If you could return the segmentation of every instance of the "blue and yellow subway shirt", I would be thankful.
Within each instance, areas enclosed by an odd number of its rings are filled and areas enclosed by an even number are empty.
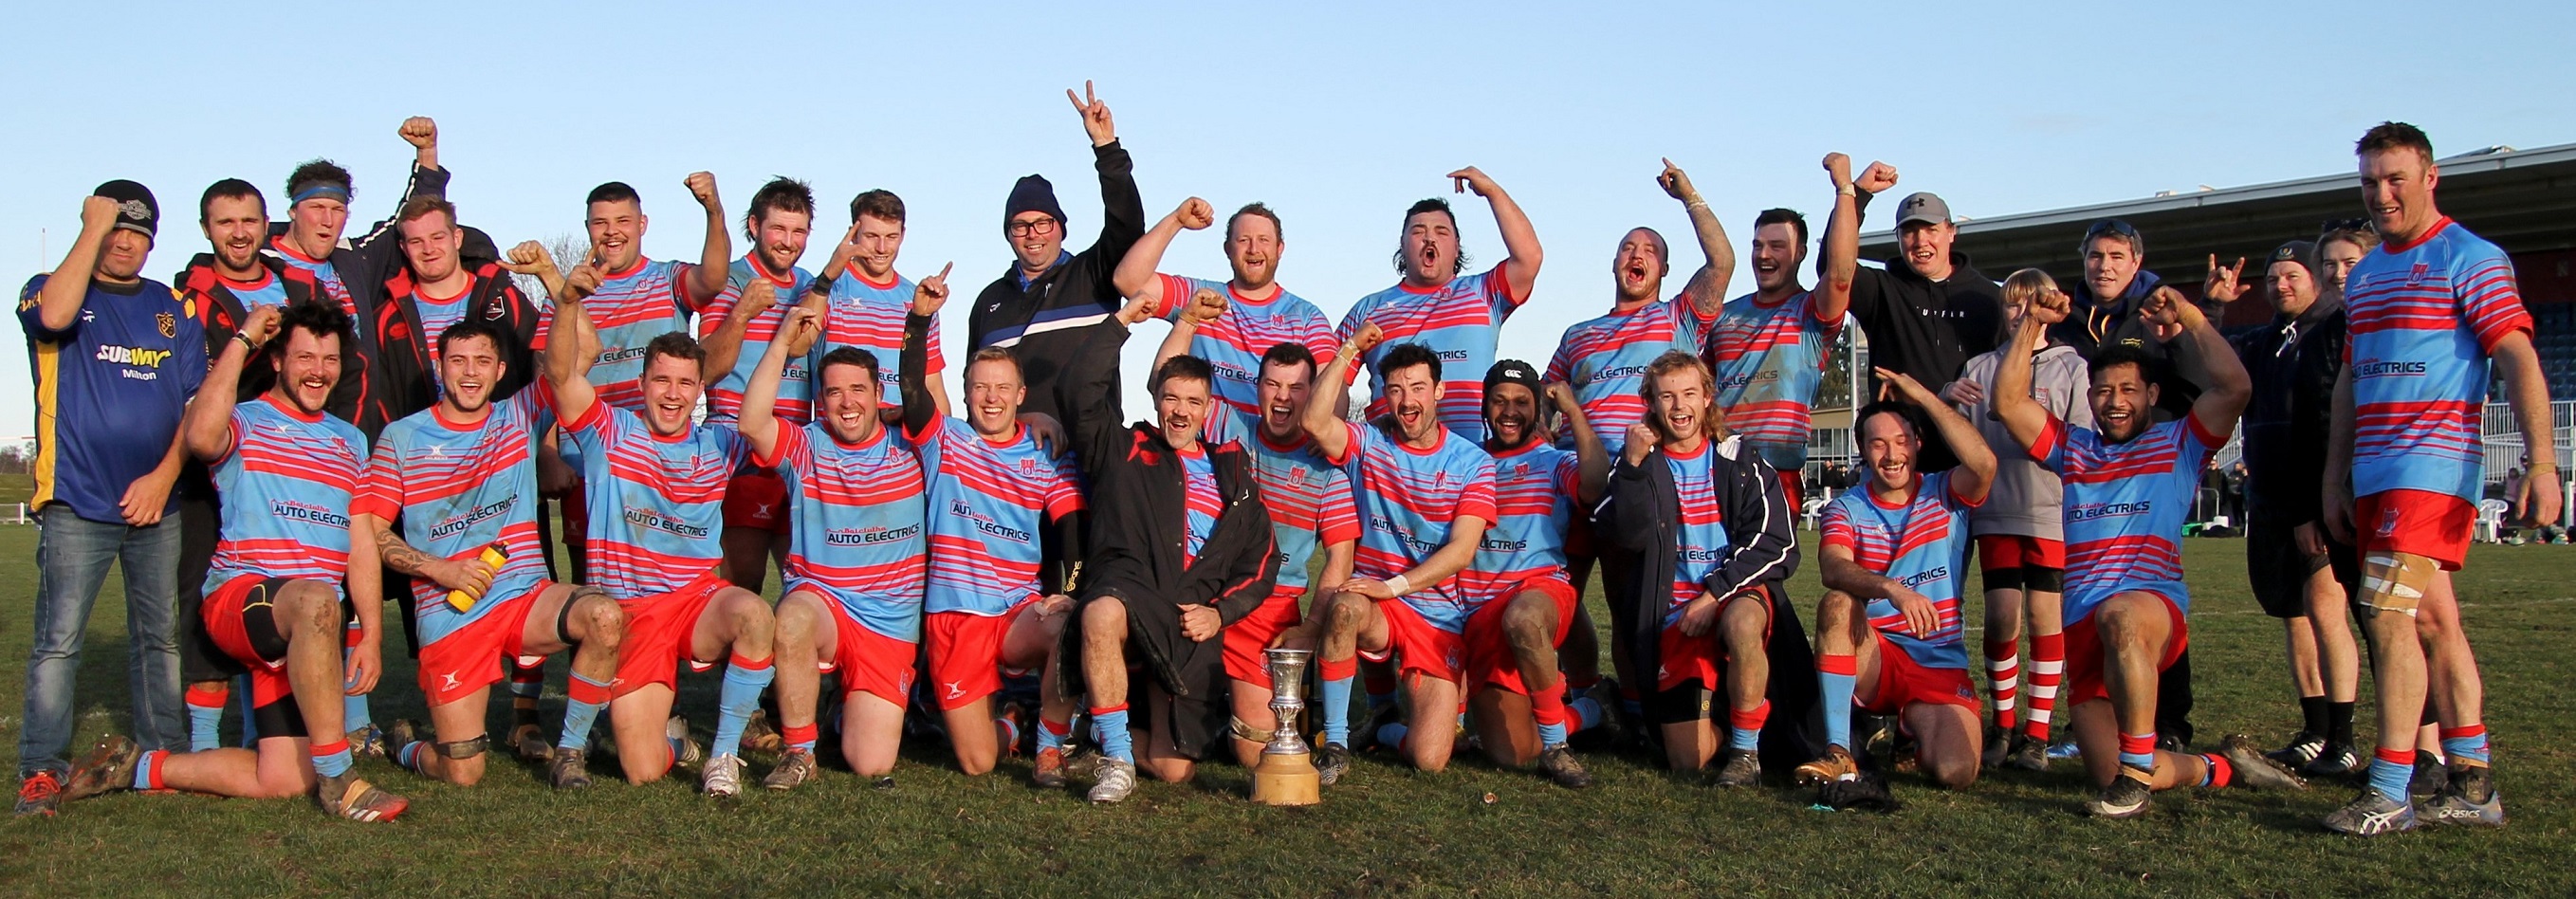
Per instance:
[[[167,286],[145,278],[127,286],[93,281],[73,324],[59,331],[44,326],[37,297],[49,275],[37,275],[23,289],[17,311],[30,351],[37,415],[34,509],[61,502],[80,518],[112,523],[123,521],[119,502],[130,483],[154,469],[172,446],[187,402],[204,379],[208,365],[202,327],[185,300]]]

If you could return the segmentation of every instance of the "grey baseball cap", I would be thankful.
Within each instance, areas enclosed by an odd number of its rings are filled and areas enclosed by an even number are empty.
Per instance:
[[[1917,192],[1908,195],[1899,203],[1897,225],[1901,227],[1907,224],[1918,222],[1931,223],[1948,223],[1951,219],[1951,213],[1946,203],[1938,196],[1929,192]]]

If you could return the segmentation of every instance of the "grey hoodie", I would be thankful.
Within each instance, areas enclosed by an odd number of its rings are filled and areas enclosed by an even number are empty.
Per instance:
[[[1993,414],[1990,402],[1959,406],[1958,411],[1976,425],[1998,457],[1997,475],[1986,502],[1971,514],[1971,533],[2026,536],[2063,540],[2063,494],[2059,477],[2034,461]],[[2076,349],[2063,343],[2051,343],[2036,354],[2031,395],[2051,414],[2071,427],[2092,428],[2094,423],[2087,400],[2089,381],[2088,364]],[[2007,346],[1975,357],[1964,366],[1960,376],[1982,386],[1991,398],[1997,372]]]

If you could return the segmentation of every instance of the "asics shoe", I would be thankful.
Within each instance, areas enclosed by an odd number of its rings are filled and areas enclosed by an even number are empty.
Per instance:
[[[1097,804],[1111,804],[1123,801],[1133,793],[1137,785],[1134,762],[1116,759],[1104,759],[1098,767],[1097,780],[1087,796],[1088,801]]]
[[[2352,800],[2322,820],[2325,827],[2333,831],[2359,836],[2372,836],[2415,829],[2418,825],[2417,812],[2412,804],[2389,799],[2376,790],[2366,788]]]
[[[702,773],[702,792],[712,797],[727,798],[739,797],[741,790],[741,773],[744,763],[738,754],[729,753],[710,757],[705,763]]]
[[[2249,736],[2241,734],[2230,734],[2222,739],[2220,754],[2234,769],[2235,783],[2258,790],[2305,790],[2308,784],[2288,767],[2270,754],[2257,752]]]
[[[549,782],[557,790],[585,788],[593,783],[586,769],[586,750],[567,748],[553,748],[547,761]]]
[[[2494,788],[2491,768],[2484,766],[2468,766],[2450,772],[2448,785],[2418,812],[2433,823],[2494,827],[2505,826],[2506,819],[2500,795]]]
[[[1762,772],[1757,752],[1750,750],[1727,749],[1723,762],[1716,776],[1715,785],[1721,787],[1746,787],[1758,785]]]
[[[2104,787],[2098,795],[2086,805],[2087,811],[2094,816],[2112,819],[2125,819],[2137,817],[2145,813],[2151,804],[2152,791],[2150,781],[2151,773],[2123,764],[2110,784]]]
[[[62,789],[60,799],[65,802],[74,801],[114,790],[127,789],[132,785],[136,763],[142,753],[137,745],[123,736],[111,735],[102,739],[93,749],[76,760]]]
[[[1587,788],[1593,780],[1564,744],[1557,744],[1544,750],[1537,759],[1539,768],[1553,782],[1559,786],[1571,789]]]
[[[325,811],[338,817],[364,822],[390,822],[408,808],[408,800],[380,789],[360,777],[352,770],[337,776],[320,778],[316,794],[317,802]]]
[[[815,754],[812,750],[790,749],[783,753],[779,762],[763,780],[762,785],[767,789],[775,791],[789,790],[815,778],[819,772]]]

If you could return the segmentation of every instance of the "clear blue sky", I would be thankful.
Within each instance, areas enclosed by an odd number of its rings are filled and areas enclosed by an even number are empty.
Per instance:
[[[1009,258],[997,225],[1013,178],[1038,171],[1056,181],[1082,246],[1100,224],[1084,135],[1062,92],[1094,78],[1131,152],[1150,217],[1195,194],[1224,209],[1263,199],[1286,218],[1282,283],[1338,317],[1356,297],[1394,283],[1389,257],[1406,204],[1450,191],[1442,173],[1472,163],[1496,177],[1530,213],[1548,255],[1532,301],[1505,328],[1502,355],[1543,362],[1564,326],[1607,308],[1609,255],[1626,226],[1652,224],[1673,240],[1679,269],[1697,264],[1682,210],[1652,185],[1659,155],[1685,166],[1742,246],[1755,210],[1786,205],[1820,216],[1831,194],[1817,161],[1830,149],[1898,165],[1904,188],[1939,191],[1960,215],[1979,217],[2349,170],[2351,139],[2382,118],[2423,125],[2444,154],[2495,144],[2531,147],[2576,140],[2570,112],[2576,8],[2563,3],[2269,5],[2228,3],[1806,5],[1329,4],[1179,4],[1112,11],[1105,3],[974,9],[948,4],[825,4],[743,13],[733,4],[114,4],[31,5],[10,16],[16,39],[0,70],[0,271],[13,287],[59,260],[38,255],[44,228],[57,255],[76,231],[79,198],[104,179],[134,177],[156,190],[167,220],[146,272],[163,279],[202,249],[193,202],[212,180],[243,176],[277,196],[296,162],[328,155],[357,174],[353,229],[388,214],[411,150],[392,134],[405,115],[435,116],[463,217],[506,243],[577,232],[586,190],[607,179],[636,184],[653,219],[647,254],[694,259],[702,222],[679,183],[692,170],[715,171],[733,214],[769,174],[808,178],[824,201],[817,231],[838,234],[856,191],[892,188],[912,210],[901,271],[919,278],[953,259],[968,291],[1002,272]],[[32,433],[32,400],[25,363],[0,364],[0,437]],[[1215,230],[1177,241],[1166,270],[1223,277]],[[1489,216],[1462,207],[1466,248],[1488,262],[1502,256]],[[1129,351],[1146,356],[1161,326],[1145,326]]]

